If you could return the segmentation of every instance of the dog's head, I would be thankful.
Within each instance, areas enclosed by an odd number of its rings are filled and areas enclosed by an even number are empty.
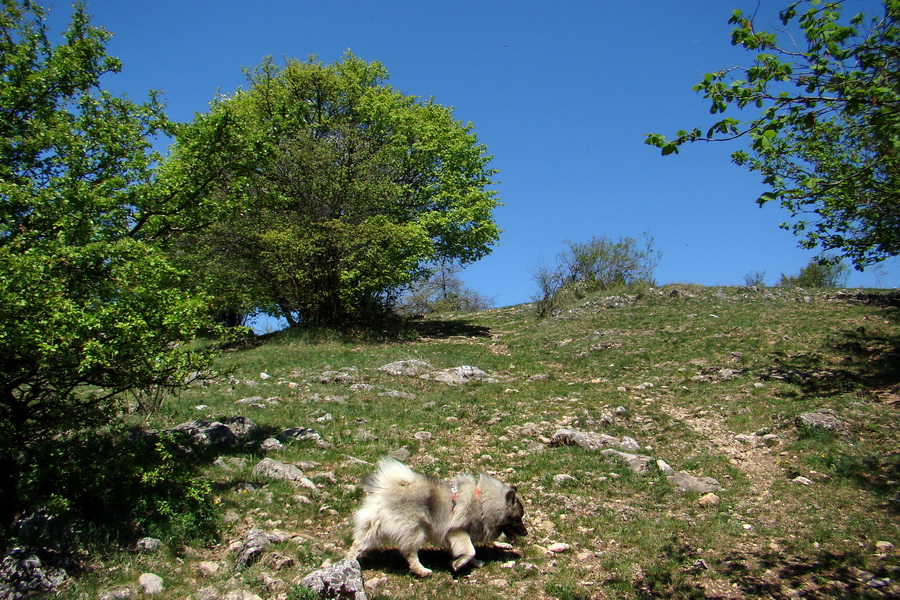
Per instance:
[[[516,536],[527,536],[527,530],[523,524],[524,512],[524,507],[518,495],[515,487],[511,487],[508,491],[505,499],[507,508],[505,517],[500,526],[500,530],[511,540],[515,540]]]

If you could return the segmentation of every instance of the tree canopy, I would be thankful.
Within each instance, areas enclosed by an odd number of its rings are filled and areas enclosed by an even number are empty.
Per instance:
[[[217,223],[199,233],[182,236],[174,252],[192,265],[225,307],[239,311],[261,310],[285,317],[291,325],[337,324],[370,316],[387,305],[398,288],[429,275],[428,265],[448,261],[464,264],[485,256],[500,234],[491,214],[498,203],[490,187],[495,171],[487,166],[491,158],[468,125],[454,119],[450,108],[398,92],[386,84],[387,70],[377,62],[368,63],[348,53],[334,64],[289,59],[281,68],[269,59],[247,73],[249,87],[215,100],[210,111],[182,129],[164,172],[181,174],[204,168],[218,174],[205,192],[225,209]],[[206,141],[216,134],[220,140],[211,147]]]
[[[706,74],[694,89],[710,101],[710,113],[721,116],[730,109],[759,110],[757,116],[745,121],[729,116],[716,121],[707,129],[679,130],[673,140],[659,134],[647,134],[646,143],[659,147],[664,155],[676,153],[687,142],[747,139],[749,147],[732,153],[732,161],[759,173],[770,189],[759,197],[757,203],[779,202],[795,219],[781,225],[799,237],[801,246],[831,251],[849,258],[858,270],[900,253],[900,16],[900,0],[884,0],[883,14],[868,16],[862,13],[847,18],[843,1],[806,0],[792,3],[779,13],[785,30],[773,33],[757,29],[754,17],[736,10],[730,20],[734,26],[731,43],[756,54],[751,66],[729,68]]]
[[[18,506],[17,480],[35,441],[109,420],[114,401],[126,390],[179,387],[185,373],[203,363],[206,356],[189,345],[205,322],[209,309],[206,298],[183,288],[183,275],[158,247],[158,241],[190,221],[185,207],[192,203],[178,189],[157,187],[153,167],[159,157],[152,149],[152,137],[172,129],[155,95],[141,105],[102,90],[99,78],[120,69],[119,62],[105,53],[109,33],[91,25],[83,7],[78,4],[60,43],[54,46],[44,25],[44,10],[32,2],[3,0],[0,10],[0,497],[1,517],[9,517]]]

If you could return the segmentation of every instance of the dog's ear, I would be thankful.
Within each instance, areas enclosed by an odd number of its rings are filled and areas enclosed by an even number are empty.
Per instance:
[[[517,491],[516,487],[512,486],[508,491],[506,495],[506,501],[507,505],[511,506],[515,504],[517,499],[516,497]]]

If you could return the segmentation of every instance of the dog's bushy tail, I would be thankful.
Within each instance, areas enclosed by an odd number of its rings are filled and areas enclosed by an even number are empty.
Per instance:
[[[417,475],[406,465],[392,458],[385,457],[379,461],[376,471],[363,479],[362,486],[366,493],[370,494],[386,490],[393,486],[407,486],[413,484]]]

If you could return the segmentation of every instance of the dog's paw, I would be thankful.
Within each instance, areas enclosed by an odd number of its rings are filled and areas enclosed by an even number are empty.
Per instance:
[[[418,577],[423,578],[429,577],[433,571],[424,567],[417,569],[411,569],[411,572]]]
[[[472,556],[462,556],[453,561],[451,565],[453,572],[459,571],[468,565],[479,566],[477,563],[480,562],[475,560]]]

